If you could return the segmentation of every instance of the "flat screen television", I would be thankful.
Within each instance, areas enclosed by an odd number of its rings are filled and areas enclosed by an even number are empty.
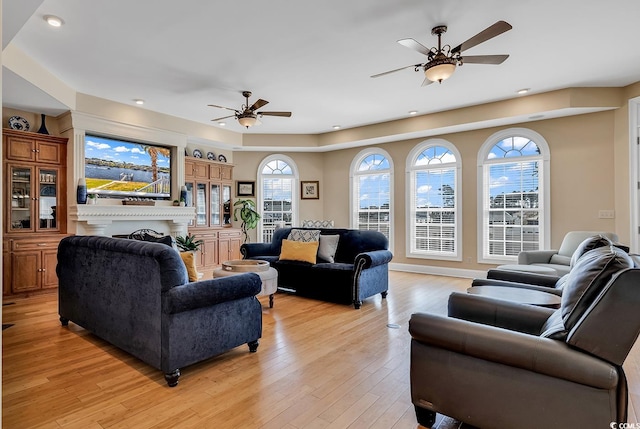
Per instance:
[[[92,135],[85,135],[85,177],[87,185],[87,192],[92,193],[104,198],[118,198],[122,199],[130,197],[159,200],[169,200],[171,193],[171,148],[147,143],[140,143]]]

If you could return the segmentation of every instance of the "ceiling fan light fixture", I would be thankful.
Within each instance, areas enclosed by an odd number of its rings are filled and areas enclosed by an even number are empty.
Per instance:
[[[238,116],[238,122],[243,126],[247,128],[251,127],[256,125],[258,121],[256,116],[257,115],[248,113],[246,114],[242,114]]]
[[[438,82],[440,83],[444,80],[448,79],[455,72],[457,61],[456,59],[440,54],[426,65],[424,71],[426,78],[433,82]]]

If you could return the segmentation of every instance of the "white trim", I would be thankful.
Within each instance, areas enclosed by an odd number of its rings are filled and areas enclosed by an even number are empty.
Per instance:
[[[487,271],[472,270],[455,268],[453,268],[408,264],[394,263],[389,263],[389,270],[395,271],[444,276],[453,277],[474,279],[475,278],[486,278]]]
[[[638,184],[640,181],[640,173],[639,169],[640,155],[638,145],[638,139],[640,136],[640,96],[629,100],[629,175],[630,179],[629,184],[630,199],[629,197],[630,207],[630,250],[637,254],[640,250],[640,190]]]
[[[484,185],[488,178],[484,166],[492,162],[486,160],[490,151],[496,143],[506,138],[517,136],[525,137],[535,142],[540,150],[540,157],[535,157],[542,160],[540,184],[542,188],[542,203],[541,217],[539,224],[541,230],[540,241],[540,249],[547,249],[551,244],[550,205],[551,198],[550,161],[550,147],[542,135],[527,128],[515,127],[498,131],[486,139],[478,152],[477,165],[477,254],[478,262],[491,264],[512,263],[518,258],[487,258],[484,253],[484,241],[487,231],[484,221]],[[503,158],[494,162],[504,162]],[[525,156],[525,160],[530,158]]]
[[[358,175],[356,169],[367,156],[374,154],[378,154],[385,157],[389,164],[389,202],[390,206],[389,215],[389,247],[393,252],[394,246],[394,186],[394,165],[393,160],[386,150],[376,147],[369,147],[359,152],[352,160],[349,170],[349,207],[350,209],[349,224],[350,229],[355,229],[357,209],[354,205],[356,201],[354,193],[355,192],[354,179]]]
[[[288,164],[292,171],[292,175],[277,175],[280,177],[293,179],[292,188],[292,200],[291,204],[292,214],[292,225],[294,226],[298,224],[298,206],[299,175],[297,165],[291,157],[283,154],[273,154],[264,158],[257,168],[256,195],[256,199],[257,211],[262,214],[264,203],[264,193],[262,192],[263,182],[263,178],[262,171],[269,162],[276,160],[282,160]],[[262,243],[263,231],[262,216],[261,219],[258,223],[257,232],[257,241]]]
[[[433,260],[439,260],[462,261],[462,197],[461,199],[462,158],[460,153],[454,144],[444,139],[438,138],[432,138],[424,141],[416,145],[409,153],[406,159],[405,183],[409,185],[405,187],[405,201],[409,202],[405,214],[406,253],[407,257]],[[414,204],[412,204],[412,197],[415,186],[413,171],[419,169],[415,166],[415,162],[418,155],[426,149],[435,146],[440,146],[445,148],[452,152],[456,159],[455,168],[456,171],[454,188],[455,192],[455,227],[456,231],[455,250],[455,254],[451,255],[432,253],[416,253],[412,252],[412,221],[414,217]]]

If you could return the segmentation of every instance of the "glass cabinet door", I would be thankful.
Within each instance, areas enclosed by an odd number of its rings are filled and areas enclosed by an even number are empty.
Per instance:
[[[194,201],[193,188],[193,183],[187,182],[185,185],[187,194],[185,202],[185,206],[189,207],[193,206]],[[188,224],[190,226],[194,226],[194,221],[195,220],[191,219]]]
[[[199,182],[196,186],[196,226],[207,226],[207,188],[206,190],[207,185]]]
[[[33,199],[31,185],[32,168],[26,167],[21,167],[11,166],[10,181],[11,196],[10,219],[10,231],[32,230],[32,205]]]
[[[221,224],[220,220],[221,212],[220,214],[221,209],[220,198],[220,185],[216,184],[211,184],[211,203],[210,207],[211,217],[210,226],[218,226]]]
[[[223,213],[223,225],[231,225],[231,185],[223,185],[222,188]]]
[[[38,223],[36,228],[40,230],[50,230],[57,229],[57,225],[56,212],[58,200],[58,171],[54,169],[49,169],[41,168],[37,171],[38,195]]]

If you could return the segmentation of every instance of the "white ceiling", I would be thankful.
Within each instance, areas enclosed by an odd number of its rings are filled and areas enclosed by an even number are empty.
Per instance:
[[[395,0],[258,1],[150,0],[44,0],[10,42],[76,91],[127,104],[138,98],[147,100],[143,108],[217,126],[209,120],[231,112],[206,106],[211,103],[239,109],[243,101],[241,90],[253,90],[252,102],[261,97],[271,102],[261,110],[292,110],[292,118],[263,117],[262,125],[245,130],[233,120],[226,120],[228,130],[253,133],[319,133],[331,131],[334,124],[347,128],[406,117],[411,109],[423,114],[516,97],[520,88],[531,88],[533,94],[567,87],[624,86],[640,80],[640,0],[617,0],[606,3],[589,0]],[[438,41],[430,33],[432,27],[443,24],[450,27],[442,42],[455,46],[499,20],[506,20],[514,29],[465,52],[469,55],[510,54],[510,58],[500,66],[465,64],[449,80],[421,88],[422,76],[411,68],[373,80],[370,75],[424,61],[425,57],[396,43],[398,39],[413,38],[430,48]],[[3,106],[53,114],[67,109],[56,100],[30,86],[22,78],[4,68]],[[3,22],[15,22],[34,1],[4,0]],[[42,18],[47,14],[57,15],[65,21],[63,28],[51,29]]]

